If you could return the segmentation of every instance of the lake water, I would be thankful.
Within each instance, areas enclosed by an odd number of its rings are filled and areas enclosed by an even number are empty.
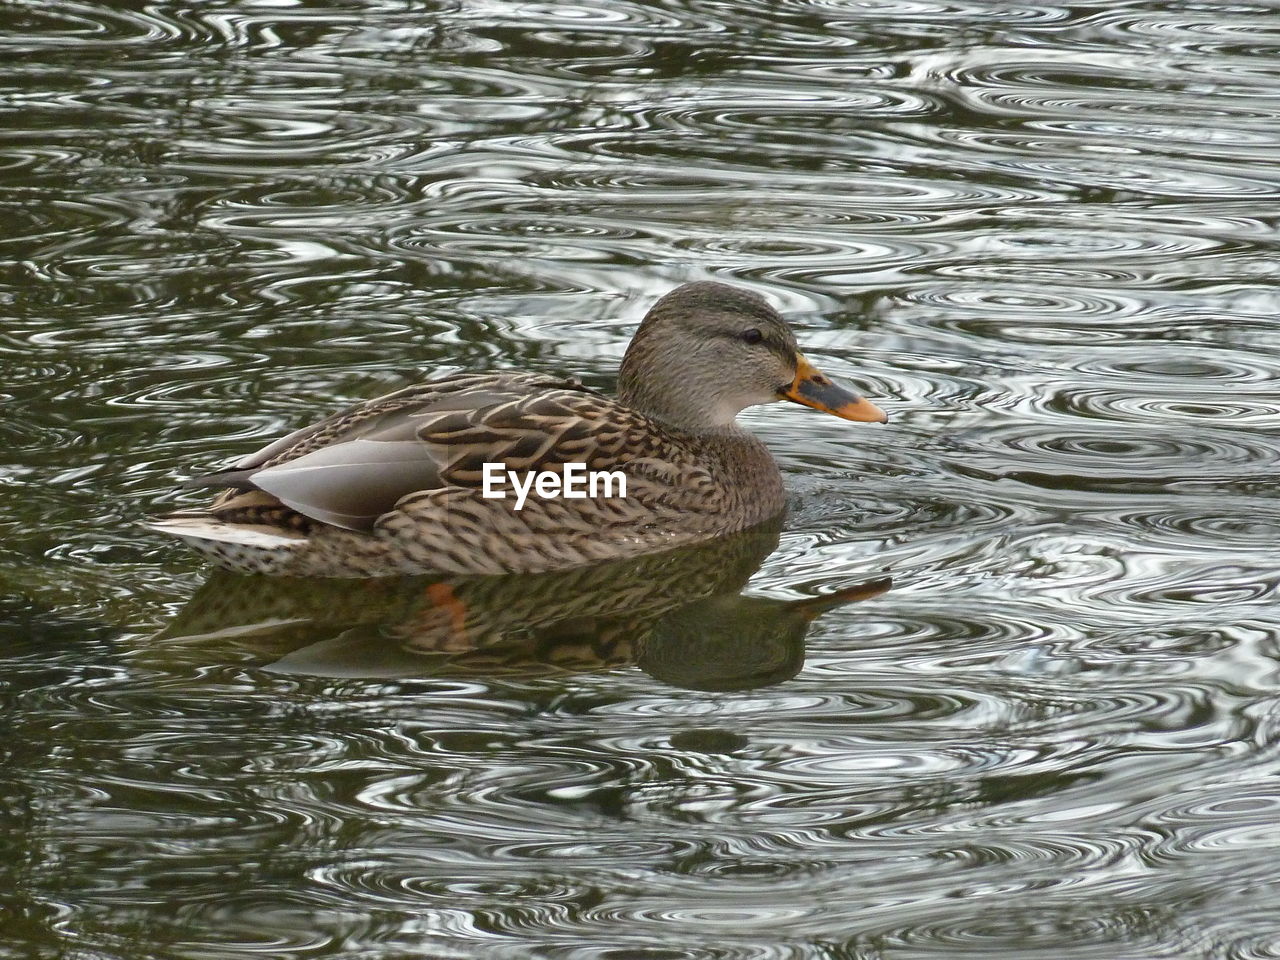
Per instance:
[[[1280,259],[1280,8],[1273,2],[1016,3],[937,0],[426,2],[18,2],[0,6],[2,206],[0,620],[0,957],[16,960],[214,960],[250,958],[717,960],[1235,960],[1280,957],[1280,481]],[[793,318],[810,359],[891,412],[881,428],[773,406],[743,416],[777,453],[793,502],[784,527],[698,553],[562,576],[463,584],[441,604],[438,584],[286,585],[218,575],[136,521],[200,497],[177,482],[348,403],[427,375],[488,366],[574,373],[607,389],[632,329],[652,300],[680,282],[711,277],[755,288]]]

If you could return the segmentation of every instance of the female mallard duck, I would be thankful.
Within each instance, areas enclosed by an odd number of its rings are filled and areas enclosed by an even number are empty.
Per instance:
[[[712,282],[686,284],[661,298],[644,318],[622,360],[617,401],[570,380],[523,373],[462,374],[414,386],[362,403],[288,435],[195,484],[226,488],[207,509],[180,511],[150,522],[150,528],[177,536],[231,570],[289,576],[365,577],[426,572],[481,574],[541,572],[653,552],[742,530],[778,515],[786,503],[780,473],[764,444],[735,425],[736,415],[747,406],[786,399],[851,420],[885,422],[882,410],[829,381],[799,354],[794,335],[780,315],[754,293]],[[548,472],[563,477],[566,464],[623,474],[626,495],[563,498],[530,492],[524,501],[486,484],[487,462],[519,475]]]

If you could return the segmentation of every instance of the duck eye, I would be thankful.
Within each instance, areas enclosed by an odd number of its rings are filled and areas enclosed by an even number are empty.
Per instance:
[[[764,339],[762,332],[756,328],[749,328],[740,334],[740,337],[745,343],[753,345],[758,344]]]

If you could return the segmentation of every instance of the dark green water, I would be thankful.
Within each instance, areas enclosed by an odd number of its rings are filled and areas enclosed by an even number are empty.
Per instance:
[[[538,958],[777,960],[1238,960],[1280,957],[1280,485],[1280,260],[1280,8],[1273,3],[738,2],[222,2],[100,4],[53,0],[0,4],[0,488],[0,697],[0,958],[19,960]],[[775,407],[746,414],[782,464],[794,505],[781,535],[669,562],[459,588],[474,616],[460,638],[420,584],[304,590],[215,577],[185,550],[138,529],[138,519],[195,499],[177,481],[407,377],[490,366],[576,373],[605,388],[647,304],[679,282],[712,276],[755,288],[793,317],[810,358],[885,406],[893,422],[877,429]],[[813,623],[782,602],[852,590]]]

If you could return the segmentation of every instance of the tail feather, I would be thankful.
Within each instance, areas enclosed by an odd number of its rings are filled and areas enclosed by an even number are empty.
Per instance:
[[[250,478],[257,471],[253,469],[238,470],[230,469],[209,474],[190,477],[182,481],[179,486],[184,489],[215,487],[222,488],[232,488],[246,491],[258,489]]]
[[[292,550],[307,543],[307,537],[302,532],[284,531],[263,525],[239,524],[228,523],[201,510],[176,513],[143,522],[145,528],[177,537],[197,548],[207,549],[214,544],[227,544],[273,551]]]

